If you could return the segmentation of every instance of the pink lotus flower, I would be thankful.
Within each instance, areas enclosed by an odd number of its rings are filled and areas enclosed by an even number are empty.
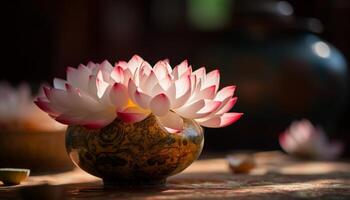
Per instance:
[[[133,123],[141,121],[151,114],[155,115],[159,123],[170,132],[180,132],[183,127],[183,118],[189,118],[195,120],[201,125],[207,127],[222,127],[231,124],[240,118],[242,113],[229,112],[236,102],[237,98],[232,96],[236,87],[230,85],[218,91],[220,75],[218,69],[207,73],[204,67],[194,71],[185,60],[173,69],[167,60],[157,62],[153,67],[136,54],[128,62],[122,61],[116,63],[114,67],[106,60],[100,64],[88,63],[88,66],[81,65],[76,69],[68,67],[67,72],[67,80],[55,79],[53,88],[44,87],[45,96],[37,99],[36,104],[59,122],[66,124],[77,124],[92,128],[100,128],[106,126],[118,117],[125,122]]]
[[[14,88],[6,82],[2,82],[0,85],[0,124],[4,124],[10,122],[21,120],[25,117],[28,110],[30,108],[31,100],[30,88],[25,84],[20,85],[18,88]]]
[[[343,145],[338,142],[329,142],[326,135],[323,130],[319,127],[315,127],[307,120],[300,120],[292,123],[290,127],[283,133],[280,135],[279,140],[280,144],[284,151],[292,155],[308,158],[325,160],[334,159],[338,157],[341,153],[343,149]]]
[[[1,129],[12,130],[28,130],[49,131],[53,131],[65,129],[63,125],[56,122],[46,115],[36,107],[33,103],[34,97],[32,97],[30,87],[24,83],[19,86],[15,88],[5,82],[0,82],[0,125]]]

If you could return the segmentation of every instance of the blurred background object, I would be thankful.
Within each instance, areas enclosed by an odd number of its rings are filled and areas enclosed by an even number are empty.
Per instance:
[[[237,174],[244,173],[248,173],[253,169],[256,167],[256,163],[254,157],[255,156],[251,153],[233,153],[235,154],[230,154],[226,156],[226,160],[232,173],[239,173]]]
[[[32,93],[31,89],[28,83],[22,83],[17,87],[12,87],[9,83],[5,82],[0,82],[0,127],[1,131],[60,131],[64,130],[66,126],[57,122],[50,117],[45,113],[40,110],[33,102],[35,97]],[[43,96],[41,94],[37,96]]]
[[[286,129],[284,133],[280,134],[279,139],[280,144],[283,150],[287,153],[298,158],[308,159],[315,160],[334,160],[341,156],[343,150],[343,146],[342,142],[336,141],[329,141],[327,136],[322,127],[318,127],[313,125],[309,120],[304,119],[299,121],[293,121],[291,125]]]
[[[37,83],[50,80],[54,77],[63,78],[66,66],[76,66],[80,63],[86,63],[91,60],[97,62],[107,59],[112,62],[122,59],[127,59],[137,52],[152,63],[160,59],[169,58],[173,66],[187,58],[195,69],[203,65],[212,69],[219,67],[223,78],[223,85],[236,84],[237,88],[238,103],[235,110],[246,113],[242,119],[234,125],[220,130],[207,129],[205,150],[209,151],[250,148],[266,150],[279,148],[278,135],[294,120],[308,118],[315,124],[320,124],[333,137],[342,138],[349,146],[350,138],[347,120],[350,116],[350,109],[347,99],[349,89],[347,84],[349,72],[346,62],[350,57],[350,26],[348,22],[350,18],[350,2],[346,0],[305,1],[299,0],[280,1],[274,0],[257,0],[253,1],[239,0],[143,0],[103,0],[50,1],[36,0],[24,1],[16,0],[2,3],[4,11],[3,24],[5,29],[2,43],[5,49],[2,72],[0,78],[10,80],[14,85],[24,80]]]
[[[13,87],[5,82],[0,82],[0,168],[28,168],[35,172],[42,172],[71,169],[73,165],[70,161],[65,149],[64,142],[66,126],[57,122],[44,113],[33,103],[34,96],[28,83],[22,83],[17,87]]]
[[[17,185],[26,180],[30,174],[30,170],[26,169],[5,168],[4,168],[0,168],[0,180],[4,185],[9,186],[13,185]]]
[[[216,134],[207,134],[208,146],[217,146],[227,150],[237,138],[243,138],[236,142],[235,146],[242,145],[240,141],[244,141],[260,149],[274,144],[273,138],[294,119],[307,118],[333,132],[335,127],[337,119],[343,110],[346,102],[347,92],[347,66],[344,56],[334,47],[317,36],[315,32],[321,31],[322,26],[317,19],[299,18],[293,16],[293,8],[288,2],[271,0],[253,1],[236,0],[233,11],[233,21],[231,27],[222,34],[220,38],[213,42],[208,42],[201,46],[195,53],[195,61],[204,61],[211,66],[226,66],[221,69],[223,82],[226,86],[231,83],[237,84],[239,100],[237,106],[246,113],[239,127],[231,126],[222,131],[228,134],[231,133],[230,140],[219,141],[211,144],[210,141],[215,141]]]

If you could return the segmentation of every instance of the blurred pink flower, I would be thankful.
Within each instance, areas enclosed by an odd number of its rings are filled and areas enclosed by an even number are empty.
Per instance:
[[[22,120],[25,118],[31,106],[32,102],[31,92],[29,86],[26,84],[22,84],[16,88],[12,87],[11,85],[6,82],[1,82],[0,85],[0,124],[5,124],[9,122],[12,122]]]
[[[25,83],[23,83],[16,88],[12,86],[6,82],[0,82],[0,125],[1,129],[12,130],[28,130],[47,131],[51,131],[62,130],[65,126],[62,125],[53,120],[37,108],[33,102],[34,98],[31,93],[30,87]]]
[[[330,160],[339,157],[343,150],[343,144],[339,142],[330,142],[327,137],[324,131],[319,127],[314,127],[310,121],[303,119],[305,120],[297,121],[293,122],[290,126],[284,133],[280,134],[279,139],[280,144],[284,151],[285,151],[289,154],[300,157],[315,159],[326,160]]]
[[[242,113],[229,112],[236,102],[237,98],[233,97],[235,86],[228,86],[219,90],[220,75],[218,69],[207,73],[204,67],[193,72],[186,60],[172,69],[167,59],[157,62],[153,67],[139,56],[135,55],[127,62],[123,61],[117,62],[114,67],[107,61],[97,64],[91,62],[86,65],[81,65],[77,68],[67,68],[67,80],[55,79],[53,88],[44,87],[45,96],[37,98],[35,102],[39,107],[59,122],[66,124],[76,124],[85,126],[89,128],[100,128],[107,125],[117,118],[129,123],[140,122],[152,113],[161,125],[170,132],[180,132],[183,127],[183,118],[193,119],[203,126],[208,127],[222,127],[233,123],[241,117]]]

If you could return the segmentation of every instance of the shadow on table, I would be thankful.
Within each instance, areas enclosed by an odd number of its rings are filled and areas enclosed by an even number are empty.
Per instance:
[[[24,186],[9,190],[5,188],[0,187],[0,199],[48,199],[52,200],[71,199],[173,199],[268,199],[316,199],[320,198],[331,199],[350,199],[350,172],[349,163],[345,162],[339,162],[335,163],[327,162],[298,162],[291,160],[287,160],[282,157],[277,157],[274,153],[274,156],[264,155],[262,159],[258,160],[258,169],[264,169],[262,173],[258,174],[234,174],[230,173],[222,167],[226,164],[223,160],[219,161],[213,160],[208,162],[204,161],[192,169],[198,171],[188,171],[168,179],[168,183],[165,187],[157,188],[138,188],[132,189],[108,188],[104,188],[101,181],[75,184],[53,185],[43,184],[31,186]],[[214,165],[214,170],[205,172],[203,167],[208,167],[208,164]],[[221,168],[215,168],[216,164],[221,164]]]
[[[312,174],[314,175],[297,174],[289,175],[274,173],[268,173],[264,175],[231,174],[222,172],[212,172],[204,173],[197,172],[193,173],[187,173],[181,176],[169,180],[165,187],[157,188],[139,188],[133,189],[103,188],[101,181],[81,184],[53,185],[44,184],[18,188],[18,190],[11,191],[16,193],[14,194],[0,192],[0,199],[48,199],[52,200],[65,199],[167,199],[171,197],[173,199],[231,199],[234,197],[240,199],[259,199],[263,198],[278,199],[297,199],[299,198],[316,199],[321,197],[326,199],[332,198],[343,199],[350,197],[350,192],[349,188],[350,180],[350,173],[342,172],[334,172],[323,174]]]
[[[62,192],[62,197],[57,199],[71,198],[76,199],[170,199],[233,199],[260,199],[264,198],[281,199],[296,199],[301,198],[312,199],[316,199],[321,197],[327,199],[331,198],[342,199],[350,198],[349,182],[350,184],[350,174],[342,172],[334,172],[329,174],[319,175],[289,175],[277,174],[255,175],[231,175],[227,173],[207,173],[203,174],[197,173],[190,174],[187,176],[169,180],[167,186],[161,188],[125,189],[111,188],[107,189],[102,187],[101,182],[97,182],[86,185],[67,185]]]

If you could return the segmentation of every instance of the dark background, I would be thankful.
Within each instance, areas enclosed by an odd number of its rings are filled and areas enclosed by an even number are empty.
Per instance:
[[[76,66],[81,63],[85,64],[89,61],[100,62],[106,59],[113,63],[118,60],[128,60],[135,52],[153,64],[160,59],[169,58],[173,66],[186,58],[196,68],[202,65],[212,64],[210,58],[199,60],[195,54],[208,44],[214,44],[224,42],[229,43],[228,33],[240,23],[245,23],[235,12],[241,8],[231,1],[223,1],[222,5],[232,7],[223,26],[203,27],[202,22],[195,22],[196,18],[191,18],[191,9],[200,7],[200,1],[170,0],[146,0],[142,1],[130,0],[73,0],[55,0],[51,1],[39,0],[30,0],[24,1],[15,0],[1,2],[2,14],[1,35],[2,58],[0,80],[6,80],[14,84],[27,81],[35,85],[44,82],[50,82],[55,77],[64,78],[66,66]],[[294,8],[294,15],[299,19],[312,17],[319,19],[323,26],[323,31],[316,34],[333,45],[342,52],[346,59],[350,61],[350,0],[290,0],[289,2]],[[247,137],[244,127],[249,127],[249,113],[231,129],[224,129],[228,132],[234,131],[236,126],[238,133],[233,137],[235,141],[232,146],[239,148],[248,148],[271,149],[278,148],[276,137],[277,132],[287,125],[286,121],[269,130],[275,133],[263,133],[259,126],[251,128]],[[348,119],[350,115],[349,105],[346,101],[346,106],[342,107],[331,131],[331,136],[349,142],[349,133]],[[210,140],[220,141],[221,136],[211,136]],[[221,67],[222,71],[230,66],[213,62]],[[258,138],[265,134],[265,140],[254,140],[249,138]],[[241,109],[239,101],[236,110],[246,112]],[[274,19],[264,25],[274,24]],[[228,79],[229,75],[221,74]],[[254,16],[259,21],[259,15]],[[285,37],[289,36],[287,30]],[[325,117],[330,113],[324,113]]]

